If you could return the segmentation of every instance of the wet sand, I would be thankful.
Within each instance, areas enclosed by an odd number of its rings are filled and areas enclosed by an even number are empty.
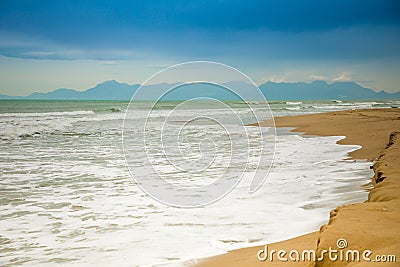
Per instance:
[[[370,161],[375,174],[370,181],[366,181],[371,187],[367,200],[363,203],[350,204],[338,207],[330,212],[330,218],[328,223],[320,227],[319,231],[284,241],[268,245],[268,250],[283,250],[287,252],[283,258],[288,258],[287,262],[277,260],[276,253],[273,261],[269,258],[262,262],[256,257],[260,250],[265,250],[265,246],[252,247],[231,251],[222,255],[200,260],[196,267],[217,266],[361,266],[400,266],[400,109],[391,108],[389,109],[374,109],[352,110],[296,116],[280,117],[275,118],[276,127],[291,127],[293,132],[301,132],[307,135],[332,136],[346,136],[337,144],[359,145],[363,147],[348,154],[350,159],[366,159]],[[301,252],[305,250],[314,250],[316,254],[321,260],[292,261],[287,254],[294,249]],[[343,260],[339,259],[340,254],[333,253],[331,258],[327,253],[320,257],[325,250],[331,249],[343,252]],[[360,254],[360,262],[355,254],[346,256],[346,251],[358,250]],[[339,249],[337,243],[339,239],[345,239],[347,244],[341,243],[344,247]],[[272,122],[262,122],[260,126],[268,126]],[[365,258],[361,257],[364,251]],[[397,262],[393,262],[395,256]],[[334,260],[336,254],[338,259]]]

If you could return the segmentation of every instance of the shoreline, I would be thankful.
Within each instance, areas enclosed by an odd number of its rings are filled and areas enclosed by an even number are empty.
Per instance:
[[[306,249],[315,251],[317,255],[330,248],[337,248],[337,240],[343,238],[347,241],[345,250],[371,250],[372,254],[369,258],[375,260],[375,256],[395,256],[398,265],[400,261],[400,211],[400,197],[398,193],[400,188],[400,129],[400,109],[388,108],[386,109],[365,109],[338,111],[323,113],[281,117],[275,117],[276,127],[291,127],[293,132],[299,132],[305,135],[324,136],[345,136],[337,144],[358,145],[362,147],[349,153],[349,159],[365,159],[373,163],[374,175],[369,183],[374,186],[369,191],[368,198],[364,203],[349,204],[338,207],[330,212],[329,222],[321,226],[319,230],[311,233],[273,244],[268,244],[269,249],[289,251],[295,249],[301,251]],[[257,253],[266,246],[256,246],[230,251],[228,253],[200,260],[195,267],[219,266],[328,266],[379,266],[395,266],[396,262],[376,262],[356,261],[350,262],[334,260],[326,257],[318,261],[283,261],[258,260]],[[259,126],[268,126],[269,122],[262,122]]]

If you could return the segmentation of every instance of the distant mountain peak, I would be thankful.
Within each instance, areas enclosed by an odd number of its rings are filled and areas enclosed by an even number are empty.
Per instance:
[[[317,80],[310,83],[299,82],[295,83],[279,83],[267,82],[258,86],[268,100],[328,100],[332,99],[351,100],[377,100],[400,99],[400,92],[392,94],[382,91],[378,93],[371,89],[363,87],[357,83],[348,81],[328,83],[325,81]]]
[[[328,84],[326,81],[315,81],[308,83],[302,82],[292,83],[269,81],[259,86],[260,90],[267,100],[329,100],[333,99],[348,100],[377,100],[400,99],[400,92],[391,94],[384,91],[377,92],[353,82],[336,82]],[[79,91],[71,89],[63,88],[47,93],[40,93],[36,92],[24,97],[0,95],[0,99],[31,99],[54,100],[130,100],[133,95],[141,85],[135,84],[131,85],[113,80],[108,80],[84,91]],[[196,95],[196,92],[200,92],[204,95],[209,95],[218,99],[227,100],[231,99],[232,95],[227,92],[220,91],[205,85],[192,86],[190,87],[200,91],[195,91],[187,92],[183,91],[177,95],[170,95],[171,100],[181,100],[190,99],[191,95]],[[144,100],[153,99],[157,99],[159,93],[164,91],[166,87],[175,85],[163,83],[143,86],[141,91]],[[234,84],[242,90],[244,94],[251,91],[253,87],[249,84],[245,83],[239,86],[235,81],[222,84],[227,87]]]
[[[123,84],[121,83],[116,80],[107,80],[105,81],[104,81],[96,85],[96,86],[103,85],[112,85]]]
[[[129,84],[118,82],[120,81],[114,80],[108,80],[104,81],[100,83],[99,83],[93,87],[91,88],[102,87],[113,87],[121,85],[127,85]]]

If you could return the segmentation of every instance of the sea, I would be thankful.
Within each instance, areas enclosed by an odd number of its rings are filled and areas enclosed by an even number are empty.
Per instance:
[[[283,240],[299,235],[318,230],[321,225],[328,222],[330,210],[342,204],[366,201],[368,191],[366,185],[373,174],[369,167],[371,162],[348,159],[348,152],[358,149],[356,145],[336,145],[343,136],[311,137],[292,132],[288,128],[276,129],[274,161],[267,178],[261,187],[253,194],[249,193],[248,184],[240,182],[228,195],[213,203],[195,208],[172,207],[159,202],[142,191],[130,174],[124,155],[122,130],[128,101],[55,101],[5,100],[0,103],[0,266],[190,266],[200,258],[225,253],[229,250]],[[288,101],[270,102],[269,106],[274,116],[287,116],[350,109],[400,107],[400,101]],[[164,101],[153,112],[153,121],[162,123],[165,118],[180,102]],[[246,105],[238,103],[228,103],[234,112],[240,113],[245,111]],[[147,156],[148,151],[137,149],[133,157],[140,159]],[[138,113],[146,111],[148,105],[144,102],[137,104]],[[212,109],[212,114],[224,116],[226,109]],[[195,135],[208,125],[196,125]],[[268,109],[263,104],[255,102],[259,109]],[[167,174],[171,180],[178,179],[172,172]],[[169,163],[158,161],[159,166]],[[252,126],[236,125],[243,128]],[[250,173],[253,169],[244,171]]]

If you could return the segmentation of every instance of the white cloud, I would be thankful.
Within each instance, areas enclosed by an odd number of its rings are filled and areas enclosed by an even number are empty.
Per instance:
[[[341,72],[341,73],[330,76],[315,74],[310,74],[308,78],[309,81],[319,80],[323,80],[329,82],[336,82],[351,81],[352,77],[351,76],[351,72]]]
[[[342,72],[341,74],[331,80],[334,82],[337,81],[350,81],[351,79],[351,73],[349,72]]]

